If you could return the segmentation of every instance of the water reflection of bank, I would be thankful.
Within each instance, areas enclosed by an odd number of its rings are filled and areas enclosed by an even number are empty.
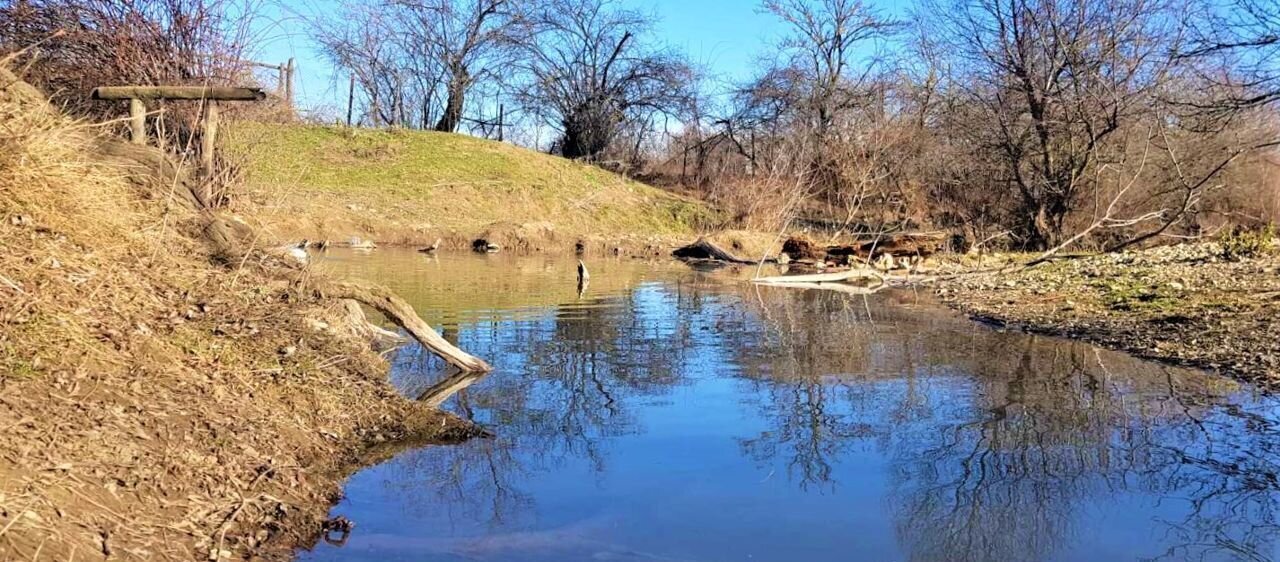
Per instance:
[[[644,411],[707,379],[730,379],[762,429],[740,433],[741,456],[765,469],[781,464],[799,493],[821,493],[861,484],[840,480],[835,469],[856,448],[872,447],[887,459],[890,475],[885,502],[904,553],[917,560],[1026,560],[1052,558],[1085,538],[1077,527],[1092,507],[1134,494],[1186,502],[1175,518],[1157,522],[1167,539],[1149,556],[1177,559],[1215,557],[1267,560],[1277,552],[1280,451],[1277,403],[1209,374],[1151,364],[1075,342],[1018,334],[997,333],[921,304],[916,295],[901,293],[864,299],[829,292],[770,289],[723,283],[689,270],[600,292],[584,301],[574,295],[536,314],[473,316],[450,327],[452,338],[500,367],[491,378],[463,385],[445,407],[494,429],[499,437],[458,447],[410,452],[389,463],[387,484],[424,506],[443,507],[460,520],[485,521],[496,528],[513,525],[533,512],[538,498],[522,490],[521,482],[536,473],[555,470],[568,459],[586,459],[600,475],[611,469],[611,445],[618,437],[645,433]],[[407,384],[438,379],[433,361],[408,348],[396,357],[397,373]]]

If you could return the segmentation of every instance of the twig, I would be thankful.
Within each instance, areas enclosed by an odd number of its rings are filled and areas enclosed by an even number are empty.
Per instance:
[[[16,511],[11,520],[2,528],[0,528],[0,536],[4,536],[7,531],[20,519],[26,514],[28,510],[35,502],[34,500],[21,510]]]
[[[2,282],[13,290],[20,294],[26,295],[27,294],[22,288],[22,287],[3,275],[0,275],[0,282]]]
[[[216,557],[222,552],[225,541],[225,536],[230,527],[238,516],[253,500],[249,498],[242,498],[240,504],[229,514],[220,527],[218,545],[214,553]]]

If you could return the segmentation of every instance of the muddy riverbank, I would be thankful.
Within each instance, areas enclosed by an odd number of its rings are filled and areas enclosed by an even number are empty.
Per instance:
[[[1014,267],[985,273],[960,275],[941,280],[937,292],[945,302],[977,319],[1018,329],[1082,339],[1143,357],[1220,372],[1272,390],[1280,388],[1280,257],[1273,255],[1233,261],[1224,259],[1222,248],[1217,242],[1156,248],[1144,251],[1063,259],[1028,269]]]
[[[120,145],[61,115],[34,90],[0,68],[0,356],[0,560],[162,560],[287,559],[296,545],[313,541],[341,482],[385,442],[452,440],[471,434],[474,426],[401,396],[386,382],[387,364],[369,345],[344,303],[316,294],[324,279],[294,262],[282,250],[244,242],[234,221],[183,205],[195,196],[185,176],[159,177],[146,160],[164,162],[158,150]],[[139,156],[126,166],[110,154]]]

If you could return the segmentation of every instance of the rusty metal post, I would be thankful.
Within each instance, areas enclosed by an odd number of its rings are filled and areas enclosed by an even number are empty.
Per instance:
[[[350,80],[347,113],[346,123],[348,127],[352,127],[354,100],[355,86],[356,80],[355,76],[351,75]]]

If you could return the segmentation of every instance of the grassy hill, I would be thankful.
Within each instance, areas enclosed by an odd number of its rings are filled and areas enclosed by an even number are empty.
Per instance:
[[[230,132],[230,149],[245,163],[250,193],[247,202],[264,227],[280,240],[303,238],[345,241],[355,236],[385,244],[428,244],[439,237],[458,247],[486,234],[504,245],[540,249],[569,248],[579,239],[605,242],[688,238],[700,227],[716,221],[715,214],[700,202],[677,196],[624,178],[601,169],[506,144],[461,135],[418,131],[352,129],[326,126],[241,123]]]

